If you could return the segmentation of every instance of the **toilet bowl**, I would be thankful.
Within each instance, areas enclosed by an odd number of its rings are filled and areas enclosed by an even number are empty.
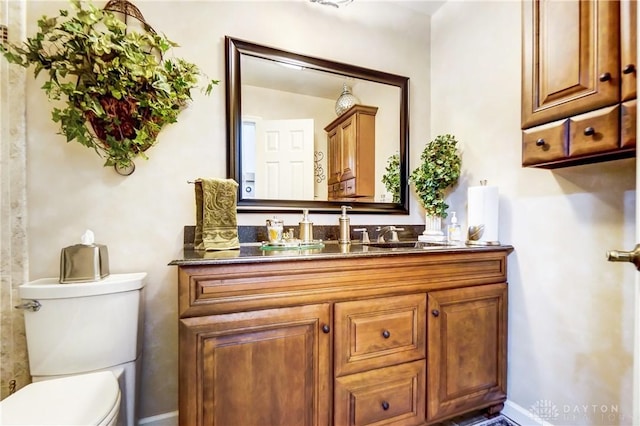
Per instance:
[[[110,371],[102,371],[31,383],[0,402],[0,425],[66,425],[71,426],[80,425],[85,426],[89,425],[112,426],[117,424],[121,395],[119,386],[116,377]]]

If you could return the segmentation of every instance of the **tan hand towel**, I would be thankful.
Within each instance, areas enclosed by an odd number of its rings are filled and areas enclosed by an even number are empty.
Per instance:
[[[240,248],[237,225],[237,208],[236,204],[238,183],[231,179],[196,179],[195,184],[196,214],[195,249],[208,251],[236,249]]]

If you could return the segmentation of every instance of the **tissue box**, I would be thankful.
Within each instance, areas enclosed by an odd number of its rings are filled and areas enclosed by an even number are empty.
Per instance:
[[[109,266],[108,251],[106,245],[94,244],[89,245],[81,244],[77,244],[62,249],[60,260],[60,283],[75,283],[97,281],[109,275]]]

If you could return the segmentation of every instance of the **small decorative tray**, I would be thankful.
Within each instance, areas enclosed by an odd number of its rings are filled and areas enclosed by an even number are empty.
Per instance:
[[[321,240],[303,241],[295,239],[293,240],[286,240],[275,242],[270,242],[266,241],[262,242],[261,249],[264,250],[280,250],[303,249],[307,249],[320,248],[324,247],[324,243]]]

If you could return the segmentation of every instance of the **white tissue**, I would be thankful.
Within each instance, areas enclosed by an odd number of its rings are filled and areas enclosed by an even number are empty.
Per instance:
[[[93,231],[87,229],[83,235],[81,237],[81,244],[84,245],[93,245],[95,240],[94,234]]]
[[[483,186],[468,187],[468,227],[475,226],[484,225],[484,232],[478,241],[483,242],[498,242],[498,218],[499,200],[498,187],[481,185]]]

